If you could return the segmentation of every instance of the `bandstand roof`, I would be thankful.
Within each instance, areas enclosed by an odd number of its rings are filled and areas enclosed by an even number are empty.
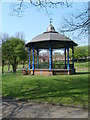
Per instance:
[[[55,29],[52,25],[50,21],[50,24],[47,29],[47,31],[42,34],[39,35],[35,37],[29,42],[26,44],[26,47],[30,47],[34,46],[35,49],[48,49],[50,44],[52,45],[50,46],[54,49],[56,49],[68,47],[76,46],[79,45],[64,35],[61,34],[55,31]]]

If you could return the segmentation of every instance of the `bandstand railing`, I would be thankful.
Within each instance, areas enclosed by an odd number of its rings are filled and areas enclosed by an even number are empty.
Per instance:
[[[37,67],[37,64],[35,64],[35,69],[49,69],[49,64],[47,63],[39,63]]]
[[[35,65],[35,69],[49,69],[49,63],[45,63],[41,62],[43,63],[39,63],[38,67],[36,63]],[[65,68],[65,64],[54,63],[53,65],[52,63],[52,69],[67,69],[67,63]],[[73,65],[71,64],[69,64],[69,68],[72,69],[73,67]]]
[[[52,67],[54,69],[67,69],[67,63],[65,67],[65,64],[54,63]],[[69,68],[72,69],[73,67],[73,65],[71,64],[69,64]]]
[[[53,69],[65,69],[65,64],[61,64],[57,63],[55,65],[55,62],[52,66]]]

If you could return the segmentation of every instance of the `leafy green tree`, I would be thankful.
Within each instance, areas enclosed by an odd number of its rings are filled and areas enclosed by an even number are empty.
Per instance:
[[[74,58],[76,59],[83,58],[87,58],[85,57],[89,56],[88,46],[77,46],[79,47],[75,47],[74,50]],[[72,49],[70,49],[69,54],[71,60],[72,58]]]
[[[90,45],[88,45],[88,56],[90,56]]]
[[[80,47],[76,47],[75,46],[74,57],[78,59],[81,58],[86,58],[88,55],[88,47],[86,46],[78,46]]]
[[[3,60],[8,61],[9,61],[12,66],[13,70],[13,73],[17,72],[16,71],[18,60],[24,60],[25,61],[27,57],[26,56],[27,52],[26,54],[25,47],[25,42],[18,38],[13,38],[13,37],[9,39],[7,39],[4,43],[3,41],[2,48],[2,56]]]
[[[16,52],[18,56],[17,55],[17,60],[20,61],[24,62],[23,63],[23,69],[25,64],[25,63],[28,58],[28,53],[26,49],[25,51],[25,45],[21,44],[16,47]]]
[[[4,55],[2,55],[2,73],[4,73],[4,66],[5,62]]]
[[[79,59],[80,58],[86,58],[88,55],[88,47],[86,46],[81,46],[79,47],[75,47],[75,53],[74,51],[75,58]]]
[[[72,49],[69,49],[69,58],[72,59]]]

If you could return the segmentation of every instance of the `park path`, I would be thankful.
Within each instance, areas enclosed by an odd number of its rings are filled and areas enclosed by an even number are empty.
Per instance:
[[[3,101],[2,104],[2,117],[5,118],[88,118],[88,112],[89,111],[78,108],[65,107],[57,106],[46,104],[38,103],[23,101]]]

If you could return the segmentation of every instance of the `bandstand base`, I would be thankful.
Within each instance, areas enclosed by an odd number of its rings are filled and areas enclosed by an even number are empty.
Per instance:
[[[74,70],[70,69],[71,70],[63,69],[51,69],[53,70],[45,69],[38,69],[32,70],[33,69],[29,70],[28,69],[28,73],[32,75],[66,75],[75,74],[75,68]]]

